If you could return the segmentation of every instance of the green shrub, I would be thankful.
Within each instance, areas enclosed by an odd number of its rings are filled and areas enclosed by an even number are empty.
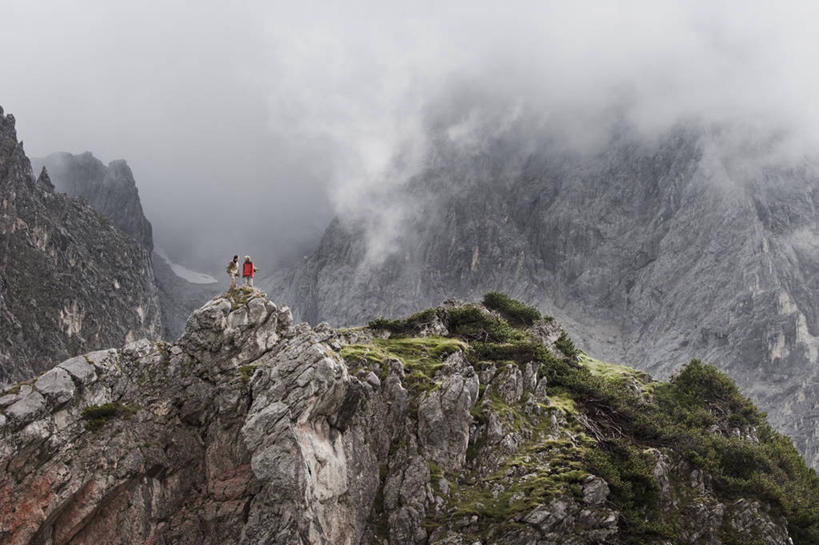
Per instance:
[[[564,330],[554,345],[568,358],[576,361],[579,354],[579,350],[575,346],[573,342],[566,333]]]
[[[449,309],[447,315],[447,327],[453,335],[469,340],[498,343],[521,341],[526,337],[523,333],[513,328],[502,318],[489,314],[476,305],[465,305],[465,306]]]
[[[707,407],[719,406],[721,410],[729,412],[731,417],[731,424],[738,426],[743,424],[758,425],[764,421],[765,415],[758,411],[750,400],[741,395],[734,382],[728,377],[711,365],[703,364],[699,359],[694,359],[687,365],[683,369],[672,381],[681,395],[687,398],[688,404],[703,405]]]
[[[604,409],[623,431],[637,441],[654,447],[672,447],[693,465],[711,474],[715,489],[722,500],[742,498],[755,499],[770,505],[788,520],[788,530],[795,544],[819,543],[819,480],[814,470],[808,467],[789,439],[776,432],[765,422],[764,417],[749,400],[741,395],[733,381],[713,367],[693,359],[670,383],[657,383],[654,389],[655,403],[639,405],[629,400],[628,392],[609,385],[596,384],[577,379],[570,384],[571,390],[588,389],[585,395],[599,409]],[[760,443],[710,432],[712,426],[722,429],[738,424],[754,426]],[[597,451],[592,462],[601,471],[612,471],[600,458],[608,456],[608,464],[619,468],[623,462],[621,456],[612,456],[604,451]],[[630,480],[620,472],[614,478]]]
[[[396,336],[409,336],[420,331],[422,327],[430,323],[436,317],[437,313],[436,309],[430,308],[412,315],[405,319],[392,320],[381,317],[372,320],[367,324],[371,329],[378,330],[386,330]]]
[[[659,507],[659,486],[653,474],[655,462],[653,456],[624,440],[616,439],[601,444],[602,448],[590,449],[586,455],[586,462],[590,470],[607,481],[610,486],[611,494],[610,498],[621,510],[626,527],[626,533],[634,537],[642,537],[655,536],[667,539],[674,538],[677,532],[674,526],[663,521]]]
[[[87,430],[92,431],[98,430],[102,427],[111,419],[120,416],[126,416],[131,414],[133,410],[123,404],[117,403],[106,403],[102,405],[91,405],[85,408],[82,413],[82,418],[85,422],[85,426]]]
[[[542,318],[541,314],[536,308],[526,305],[499,292],[488,292],[483,299],[483,305],[489,309],[494,310],[501,314],[504,318],[514,325],[530,326]]]

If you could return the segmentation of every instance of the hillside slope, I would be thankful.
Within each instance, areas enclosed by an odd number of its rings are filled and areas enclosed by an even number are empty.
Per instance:
[[[46,369],[56,360],[97,348],[117,346],[141,337],[158,337],[160,333],[160,312],[149,252],[118,229],[84,202],[54,192],[53,186],[45,170],[35,181],[30,163],[16,137],[14,117],[0,112],[0,384],[21,379]]]
[[[270,280],[264,287],[277,297],[293,305],[297,317],[341,325],[364,322],[378,316],[399,316],[420,310],[450,295],[472,299],[498,288],[559,318],[583,348],[612,361],[625,361],[663,378],[693,357],[716,362],[771,416],[772,423],[792,437],[813,466],[819,465],[819,389],[819,176],[814,165],[784,161],[750,145],[736,149],[735,134],[681,126],[648,143],[624,128],[597,152],[577,153],[561,147],[559,137],[541,137],[513,130],[494,136],[481,149],[465,148],[448,139],[445,126],[436,137],[424,167],[406,184],[381,191],[363,216],[343,214],[328,227],[319,247],[305,263]]]
[[[787,439],[775,433],[729,380],[710,367],[693,361],[672,383],[654,382],[643,373],[593,360],[578,352],[557,323],[497,294],[487,299],[485,306],[450,302],[404,320],[375,322],[369,327],[344,330],[293,323],[290,311],[248,287],[213,299],[190,317],[185,333],[176,345],[143,341],[70,359],[40,377],[18,385],[0,397],[0,499],[0,544],[156,543],[161,544],[518,544],[722,543],[807,544],[819,540],[819,483]]]

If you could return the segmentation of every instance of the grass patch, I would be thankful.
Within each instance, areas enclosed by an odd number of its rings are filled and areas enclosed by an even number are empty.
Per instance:
[[[479,532],[483,534],[513,524],[514,519],[555,498],[576,493],[580,489],[579,484],[587,473],[578,462],[582,458],[573,446],[563,451],[552,449],[548,454],[549,462],[530,456],[512,458],[492,475],[471,482],[449,483],[452,490],[450,501],[453,517],[478,515]],[[522,450],[537,450],[531,444]]]
[[[253,364],[249,365],[239,366],[240,377],[243,383],[243,384],[247,385],[252,377],[258,365]]]
[[[621,380],[634,378],[642,382],[648,381],[649,377],[644,373],[635,369],[626,366],[604,362],[591,357],[584,353],[580,353],[578,359],[579,363],[588,369],[593,376],[601,377],[606,380]]]
[[[35,378],[28,379],[17,383],[8,388],[4,393],[4,395],[14,395],[19,394],[22,386],[27,385],[33,385],[36,381],[38,377],[33,377]]]
[[[15,395],[19,393],[22,385],[22,383],[19,383],[12,386],[3,393],[6,395]]]
[[[556,392],[548,396],[549,406],[560,409],[564,414],[569,415],[577,413],[577,406],[573,398],[563,392]]]
[[[390,356],[374,344],[353,344],[351,345],[342,345],[340,353],[341,357],[346,361],[351,370],[356,370],[362,368],[368,368],[374,370],[379,367],[382,362]]]
[[[446,358],[453,353],[466,348],[465,344],[459,340],[441,337],[375,339],[375,344],[385,353],[400,360],[403,364],[407,386],[416,401],[418,396],[423,392],[429,391],[439,386],[434,378]]]
[[[434,461],[428,461],[430,476],[431,487],[436,495],[441,495],[440,485],[440,481],[443,477],[443,473],[440,466]]]
[[[441,337],[406,338],[399,337],[386,339],[374,339],[371,344],[344,345],[341,349],[341,355],[353,371],[364,368],[375,371],[383,380],[387,375],[386,361],[392,358],[400,360],[404,369],[406,386],[412,395],[411,401],[417,403],[419,395],[439,386],[434,377],[446,358],[456,352],[467,348],[466,343],[457,339]]]

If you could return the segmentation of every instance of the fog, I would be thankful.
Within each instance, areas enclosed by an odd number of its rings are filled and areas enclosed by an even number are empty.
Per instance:
[[[648,139],[682,121],[733,127],[738,134],[775,138],[778,152],[794,158],[814,153],[819,143],[819,77],[815,68],[819,45],[814,28],[819,12],[816,3],[615,1],[609,2],[316,2],[188,1],[137,2],[0,0],[0,105],[17,117],[17,129],[31,157],[59,151],[92,152],[105,162],[124,157],[133,170],[156,241],[175,261],[207,271],[220,270],[228,255],[252,253],[264,270],[309,252],[333,215],[384,213],[377,194],[417,172],[433,143],[431,131],[472,147],[523,119],[535,119],[575,149],[591,149],[605,141],[611,125],[625,120]]]

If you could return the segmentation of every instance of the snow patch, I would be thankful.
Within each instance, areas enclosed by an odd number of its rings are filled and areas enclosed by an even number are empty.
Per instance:
[[[156,247],[155,251],[170,267],[173,272],[179,277],[191,283],[198,284],[210,284],[219,282],[214,277],[205,273],[194,271],[171,261],[162,249]]]

